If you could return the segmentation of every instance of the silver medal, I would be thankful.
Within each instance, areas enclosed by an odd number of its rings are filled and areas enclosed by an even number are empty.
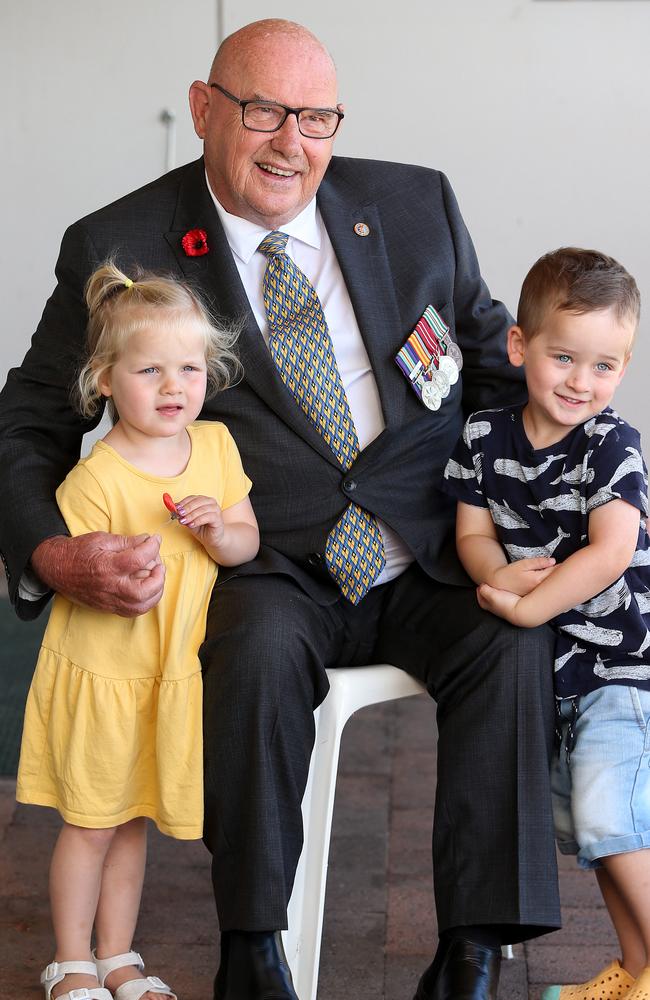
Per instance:
[[[456,384],[459,377],[459,372],[455,361],[448,355],[441,355],[439,359],[439,370],[445,373],[447,376],[451,385]]]
[[[422,387],[422,399],[425,405],[431,410],[435,410],[439,409],[442,401],[442,397],[439,389],[436,383],[432,381],[426,381]]]
[[[446,352],[447,356],[454,360],[459,371],[463,368],[463,359],[461,351],[457,344],[451,341],[447,341],[447,348]]]
[[[432,376],[432,381],[437,387],[440,394],[441,398],[445,398],[449,395],[450,389],[450,381],[448,375],[441,369],[437,369]]]

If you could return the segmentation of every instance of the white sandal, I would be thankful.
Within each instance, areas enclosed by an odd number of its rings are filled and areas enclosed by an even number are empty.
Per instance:
[[[163,994],[167,996],[172,1000],[177,1000],[177,996],[162,980],[155,976],[146,976],[148,977],[128,981],[119,986],[113,994],[115,1000],[140,1000],[147,992]],[[144,973],[144,964],[140,955],[133,951],[104,959],[98,958],[93,950],[93,956],[96,963],[97,975],[101,986],[104,986],[107,976],[117,969],[129,966],[134,966]]]
[[[51,1000],[51,992],[54,986],[61,982],[68,973],[80,973],[98,977],[98,971],[94,962],[76,961],[58,962],[54,961],[48,965],[41,975],[40,981],[45,990],[46,1000]],[[55,1000],[112,1000],[109,990],[99,987],[85,987],[74,989],[58,996]]]

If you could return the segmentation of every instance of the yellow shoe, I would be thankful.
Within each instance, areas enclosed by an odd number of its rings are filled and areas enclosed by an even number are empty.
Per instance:
[[[625,995],[630,1000],[650,1000],[650,967],[646,967],[642,972],[635,982],[631,990]]]
[[[650,1000],[650,969],[646,969],[636,981],[620,964],[618,960],[614,960],[591,980],[582,984],[574,984],[551,986],[546,989],[542,995],[542,1000],[620,1000],[624,998],[628,1000]],[[643,976],[647,976],[646,983],[646,992],[635,993],[636,986],[640,983]]]

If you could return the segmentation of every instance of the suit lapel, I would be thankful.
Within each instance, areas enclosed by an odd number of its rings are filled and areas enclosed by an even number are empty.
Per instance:
[[[202,158],[189,169],[182,183],[176,210],[171,228],[164,236],[175,256],[182,273],[196,287],[217,315],[243,325],[236,347],[244,369],[245,380],[259,397],[293,430],[333,465],[340,468],[336,458],[319,433],[293,399],[281,380],[252,312],[231,251],[206,184]],[[180,243],[185,233],[194,228],[206,230],[209,253],[197,257],[187,256]]]
[[[344,278],[377,384],[386,425],[399,424],[402,418],[408,387],[393,359],[407,336],[403,333],[378,207],[371,202],[363,203],[350,188],[348,197],[328,176],[322,183],[318,196],[318,203]],[[354,226],[362,222],[369,228],[368,236],[357,235]]]

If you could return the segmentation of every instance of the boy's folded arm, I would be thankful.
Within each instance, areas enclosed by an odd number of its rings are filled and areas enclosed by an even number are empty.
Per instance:
[[[530,593],[555,567],[555,560],[550,557],[527,558],[510,563],[496,533],[495,526],[490,513],[487,509],[458,502],[456,542],[459,558],[469,576],[479,585],[484,583],[520,596]]]
[[[516,604],[516,624],[532,628],[594,597],[616,581],[628,567],[636,548],[638,538],[640,513],[638,509],[622,499],[615,499],[593,511],[589,517],[589,543],[557,565],[552,573],[533,591]]]
[[[456,526],[456,545],[459,558],[468,575],[478,584],[485,582],[489,583],[493,582],[493,575],[499,568],[507,565],[507,557],[497,537],[495,527],[490,513],[487,508],[476,506],[459,501],[457,505]]]

